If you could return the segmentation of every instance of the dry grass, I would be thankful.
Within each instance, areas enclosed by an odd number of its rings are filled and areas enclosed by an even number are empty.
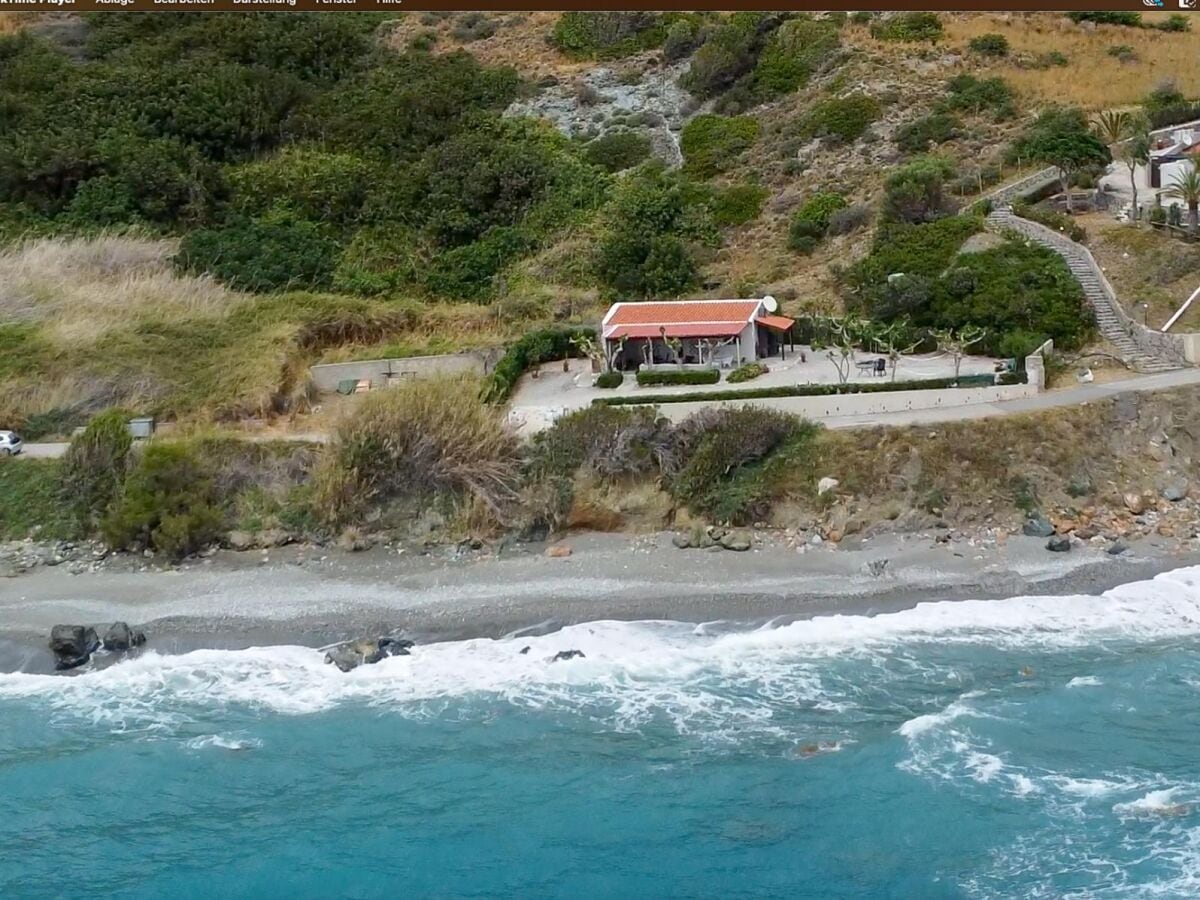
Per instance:
[[[390,389],[369,395],[339,428],[317,478],[319,505],[336,522],[350,521],[369,507],[394,498],[472,500],[486,506],[498,520],[503,520],[517,497],[519,480],[518,440],[504,421],[501,410],[481,402],[481,381],[468,377],[451,377],[402,383]]]
[[[1171,78],[1188,97],[1200,94],[1200,31],[1165,33],[1157,30],[1075,24],[1064,16],[1051,13],[1011,14],[966,14],[944,17],[947,37],[945,43],[956,51],[963,51],[971,38],[987,33],[1000,33],[1008,39],[1014,55],[1036,56],[1058,50],[1070,60],[1066,67],[1024,69],[1007,60],[988,61],[981,66],[986,74],[1003,76],[1025,99],[1037,103],[1071,103],[1093,110],[1137,103],[1159,82]],[[1137,61],[1123,62],[1107,54],[1109,46],[1126,45],[1134,49]],[[1144,21],[1155,22],[1168,13],[1143,13]]]
[[[0,12],[0,35],[13,34],[20,30],[24,24],[20,13],[8,12]]]
[[[221,317],[245,298],[207,277],[179,276],[173,271],[170,260],[176,250],[174,242],[125,236],[108,235],[91,238],[56,237],[27,240],[0,250],[0,321],[39,322],[45,335],[57,343],[91,343],[112,329],[128,326],[135,319],[150,319],[165,324]]]
[[[1128,312],[1140,321],[1143,303],[1147,304],[1146,321],[1152,327],[1161,327],[1200,284],[1200,245],[1188,244],[1148,227],[1135,228],[1115,222],[1104,213],[1085,217],[1084,223],[1089,233],[1089,245]],[[1177,333],[1200,331],[1200,308],[1194,304],[1172,330]]]

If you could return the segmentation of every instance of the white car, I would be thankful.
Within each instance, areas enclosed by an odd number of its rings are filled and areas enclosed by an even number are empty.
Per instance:
[[[21,438],[17,433],[10,431],[4,431],[0,430],[0,456],[13,456],[19,454],[22,450],[23,444]]]

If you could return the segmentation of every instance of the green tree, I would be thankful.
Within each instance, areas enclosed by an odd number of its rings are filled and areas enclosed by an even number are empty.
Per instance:
[[[1177,197],[1185,203],[1188,209],[1188,231],[1190,235],[1195,236],[1200,228],[1200,157],[1192,156],[1189,168],[1174,177],[1172,184],[1167,193],[1172,196]]]
[[[1139,220],[1138,191],[1136,173],[1137,167],[1149,164],[1150,143],[1147,124],[1143,116],[1123,111],[1103,111],[1093,121],[1093,126],[1097,134],[1110,149],[1114,157],[1127,167],[1129,175],[1132,197],[1132,218],[1135,223]]]
[[[936,155],[918,158],[898,169],[885,180],[885,193],[881,214],[884,221],[900,223],[917,223],[930,222],[953,213],[955,208],[944,192],[945,181],[953,175],[953,165],[947,160]]]
[[[120,490],[125,477],[132,441],[125,412],[119,410],[109,410],[94,417],[81,434],[73,438],[63,460],[63,493],[69,500],[78,523],[85,534],[93,531]]]
[[[1091,129],[1082,111],[1074,107],[1051,107],[1043,112],[1014,146],[1020,155],[1040,161],[1057,169],[1062,189],[1066,192],[1068,212],[1072,209],[1070,187],[1071,177],[1080,170],[1094,166],[1106,166],[1111,160],[1111,154],[1103,142]]]

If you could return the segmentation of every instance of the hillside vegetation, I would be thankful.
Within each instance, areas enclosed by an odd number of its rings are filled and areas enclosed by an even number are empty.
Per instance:
[[[306,366],[320,359],[427,352],[500,343],[548,322],[591,322],[612,298],[776,294],[788,312],[850,310],[919,327],[988,326],[997,351],[1046,335],[1069,347],[1088,337],[1077,290],[1056,260],[1009,245],[952,261],[977,224],[956,214],[987,188],[1043,163],[1023,152],[1041,105],[1055,99],[1093,109],[1137,101],[1168,73],[1185,99],[1200,95],[1198,38],[1161,15],[1118,26],[1046,15],[582,13],[241,14],[235,30],[221,13],[0,18],[0,367],[0,417],[33,433],[54,433],[111,404],[187,419],[263,416],[306,408]],[[1007,302],[1017,272],[1036,288],[1023,308]],[[886,286],[898,263],[913,277],[902,289]],[[1131,59],[1107,52],[1117,42],[1133,47]]]

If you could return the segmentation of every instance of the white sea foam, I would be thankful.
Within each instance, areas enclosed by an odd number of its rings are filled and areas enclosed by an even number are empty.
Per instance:
[[[681,730],[725,728],[732,735],[747,727],[770,732],[777,708],[842,711],[854,705],[859,684],[832,684],[826,660],[849,654],[883,658],[905,643],[982,643],[990,647],[1053,648],[1113,639],[1139,641],[1200,633],[1200,568],[1189,568],[1121,587],[1100,596],[1016,598],[1005,601],[938,602],[875,617],[837,615],[739,633],[672,622],[595,622],[572,626],[554,634],[498,640],[482,639],[417,646],[412,653],[344,674],[325,664],[319,650],[289,646],[234,651],[200,650],[173,657],[150,652],[113,666],[69,678],[16,673],[0,675],[0,699],[38,697],[56,709],[124,728],[186,719],[180,706],[233,704],[287,714],[316,713],[346,702],[364,702],[419,713],[455,698],[479,694],[534,708],[556,704],[591,707],[617,728],[635,728],[650,719],[664,716]],[[979,715],[965,694],[955,707],[914,718],[900,726],[900,734],[910,740],[959,716]],[[585,658],[554,663],[551,657],[564,648],[583,650]]]
[[[1086,687],[1100,686],[1104,683],[1098,677],[1092,676],[1079,676],[1071,679],[1067,684],[1067,688]]]
[[[260,740],[253,738],[242,738],[220,734],[213,734],[196,737],[186,742],[186,746],[192,749],[216,748],[231,751],[241,751],[259,748],[263,745]]]
[[[1149,791],[1141,797],[1135,800],[1114,805],[1113,812],[1119,816],[1132,818],[1145,817],[1183,817],[1193,813],[1193,804],[1180,796],[1182,791],[1178,786]]]

